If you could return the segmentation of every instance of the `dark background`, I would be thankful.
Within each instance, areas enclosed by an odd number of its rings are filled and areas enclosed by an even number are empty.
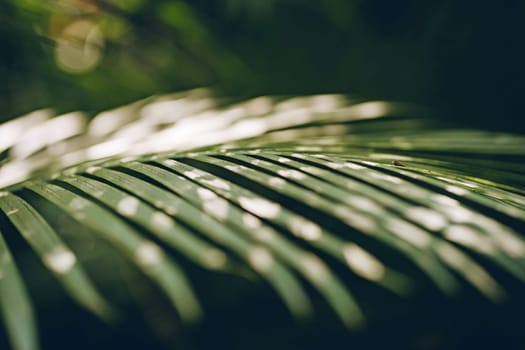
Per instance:
[[[525,132],[522,103],[525,55],[523,34],[525,2],[516,0],[471,1],[361,0],[276,0],[254,1],[247,0],[187,1],[102,0],[22,1],[8,0],[0,4],[0,119],[7,119],[35,109],[50,106],[61,112],[80,109],[95,112],[157,93],[175,91],[199,86],[211,86],[221,93],[243,97],[264,94],[346,93],[366,98],[417,102],[431,107],[443,118],[458,120],[474,126]],[[104,38],[100,61],[88,70],[74,73],[61,70],[55,63],[56,43],[67,26],[79,20],[88,20],[97,25]]]

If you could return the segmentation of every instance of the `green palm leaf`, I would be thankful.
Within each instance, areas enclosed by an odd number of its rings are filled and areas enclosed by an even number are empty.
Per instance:
[[[204,89],[184,93],[150,98],[97,116],[90,121],[77,112],[53,118],[50,111],[39,111],[0,126],[2,161],[1,166],[0,307],[14,349],[35,349],[38,342],[31,302],[8,247],[14,235],[20,235],[75,302],[105,320],[118,320],[118,314],[84,271],[84,263],[76,254],[77,247],[68,244],[53,215],[63,215],[76,222],[68,230],[88,229],[95,239],[105,241],[146,275],[166,295],[184,323],[193,323],[207,315],[188,266],[255,282],[263,280],[272,288],[290,314],[297,319],[311,318],[316,312],[315,294],[320,296],[344,325],[351,329],[363,327],[368,315],[349,279],[365,280],[402,298],[413,294],[421,285],[430,284],[451,297],[468,284],[491,301],[502,302],[509,292],[506,280],[499,280],[502,271],[517,281],[525,282],[525,240],[521,231],[525,220],[525,137],[457,128],[453,128],[432,119],[416,117],[426,112],[412,106],[379,102],[357,102],[335,95],[289,98],[260,97],[243,103],[217,99]]]

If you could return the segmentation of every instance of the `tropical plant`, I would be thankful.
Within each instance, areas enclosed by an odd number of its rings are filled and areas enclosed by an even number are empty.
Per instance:
[[[52,275],[75,303],[111,324],[130,317],[121,307],[138,302],[153,328],[162,334],[188,339],[180,332],[203,319],[218,318],[213,325],[228,323],[229,312],[247,307],[256,310],[243,317],[263,318],[260,329],[272,329],[271,323],[282,324],[285,309],[295,320],[284,332],[301,327],[325,334],[325,340],[370,345],[356,330],[389,327],[400,334],[417,333],[417,324],[436,315],[428,310],[461,308],[460,303],[445,307],[455,299],[470,306],[469,321],[478,317],[490,327],[502,320],[509,328],[523,304],[519,295],[525,278],[525,198],[525,137],[453,126],[427,116],[422,108],[405,104],[356,100],[337,95],[286,97],[260,97],[245,101],[214,97],[211,91],[201,89],[170,95],[152,97],[88,118],[79,112],[56,116],[49,110],[40,110],[0,125],[0,233],[0,306],[10,342],[15,349],[38,349],[37,323],[32,299],[48,302],[56,309],[64,300],[46,277]],[[458,345],[440,333],[429,341],[410,346],[433,348]],[[172,304],[182,325],[167,320],[166,310],[154,303],[157,297]],[[243,346],[266,347],[253,333],[247,333]],[[408,317],[414,330],[404,330],[392,323]],[[524,344],[515,332],[512,344]],[[437,319],[457,325],[454,319]],[[143,275],[156,286],[152,290]],[[298,321],[312,319],[307,326]],[[270,316],[259,308],[272,310]]]

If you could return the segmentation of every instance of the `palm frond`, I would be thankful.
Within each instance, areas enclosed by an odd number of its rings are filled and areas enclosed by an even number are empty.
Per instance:
[[[187,266],[192,264],[202,269],[254,281],[265,280],[296,319],[310,318],[317,311],[310,292],[318,293],[347,328],[363,327],[367,314],[349,281],[360,278],[403,298],[428,283],[451,297],[468,284],[491,301],[502,302],[510,291],[498,277],[502,272],[525,283],[525,239],[520,231],[525,225],[525,137],[514,135],[452,127],[430,118],[420,118],[426,112],[414,106],[381,102],[354,101],[335,95],[287,98],[262,97],[240,102],[216,98],[207,90],[196,90],[184,93],[150,98],[96,116],[90,121],[78,112],[52,118],[51,111],[39,111],[0,126],[0,150],[4,154],[0,169],[0,231],[0,307],[14,349],[35,349],[37,333],[31,303],[7,245],[19,234],[77,303],[102,319],[112,320],[119,316],[85,271],[75,248],[64,240],[53,215],[65,215],[77,223],[68,229],[87,228],[98,239],[106,241],[147,276],[165,293],[183,322],[192,323],[206,315]]]

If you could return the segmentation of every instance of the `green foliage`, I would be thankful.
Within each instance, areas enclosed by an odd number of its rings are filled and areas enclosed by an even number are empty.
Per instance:
[[[521,87],[524,83],[523,64],[525,53],[521,44],[525,6],[522,1],[442,1],[333,0],[318,2],[289,0],[271,1],[221,0],[213,1],[154,0],[150,1],[98,0],[7,0],[0,5],[0,78],[5,82],[0,89],[0,113],[2,120],[39,108],[53,106],[63,112],[79,109],[97,112],[157,93],[183,90],[191,87],[212,86],[227,95],[247,97],[268,94],[348,93],[374,99],[417,102],[442,111],[441,116],[450,120],[459,120],[494,129],[525,130],[521,110]]]
[[[40,343],[46,348],[203,348],[218,347],[243,349],[376,348],[525,348],[522,324],[525,244],[523,234],[525,213],[524,138],[513,134],[481,131],[476,128],[523,132],[522,103],[524,2],[352,0],[297,1],[201,0],[9,0],[0,2],[0,121],[27,114],[0,125],[0,312],[6,332],[0,326],[0,348],[36,349]],[[337,95],[303,96],[328,92],[347,93],[372,99],[416,102],[430,107],[441,120],[410,104],[373,102]],[[214,92],[203,90],[138,98],[201,86],[213,86]],[[248,98],[275,94],[302,96]]]
[[[525,215],[524,136],[457,128],[433,119],[421,119],[424,110],[407,104],[355,101],[335,94],[288,98],[262,97],[246,101],[217,100],[208,90],[195,90],[184,93],[154,97],[96,115],[91,121],[77,113],[53,117],[50,111],[40,111],[1,125],[2,147],[0,206],[0,308],[14,349],[36,349],[38,344],[32,296],[47,294],[45,289],[25,290],[44,275],[53,275],[75,303],[110,323],[122,324],[129,306],[142,300],[122,302],[122,290],[140,291],[145,285],[142,277],[133,277],[127,288],[117,277],[127,269],[141,271],[177,313],[178,325],[165,321],[152,300],[147,300],[142,313],[156,313],[150,321],[156,331],[164,327],[180,341],[180,329],[194,328],[218,314],[222,322],[227,322],[229,311],[217,309],[217,295],[230,295],[238,304],[251,293],[238,287],[239,283],[272,293],[269,300],[294,318],[295,328],[301,328],[299,321],[310,319],[317,328],[338,329],[336,323],[350,330],[338,330],[351,345],[358,329],[373,329],[390,310],[377,295],[383,295],[390,305],[412,300],[434,301],[433,293],[462,301],[473,298],[476,309],[483,310],[490,303],[519,307],[525,274],[525,238],[522,231]],[[452,346],[444,335],[430,347]],[[40,262],[24,258],[24,252],[33,252]],[[482,315],[480,319],[492,326],[496,321]],[[415,319],[427,317],[424,311],[417,309]],[[230,282],[213,284],[216,275]],[[522,337],[511,344],[523,344]],[[197,277],[205,273],[204,283]]]

